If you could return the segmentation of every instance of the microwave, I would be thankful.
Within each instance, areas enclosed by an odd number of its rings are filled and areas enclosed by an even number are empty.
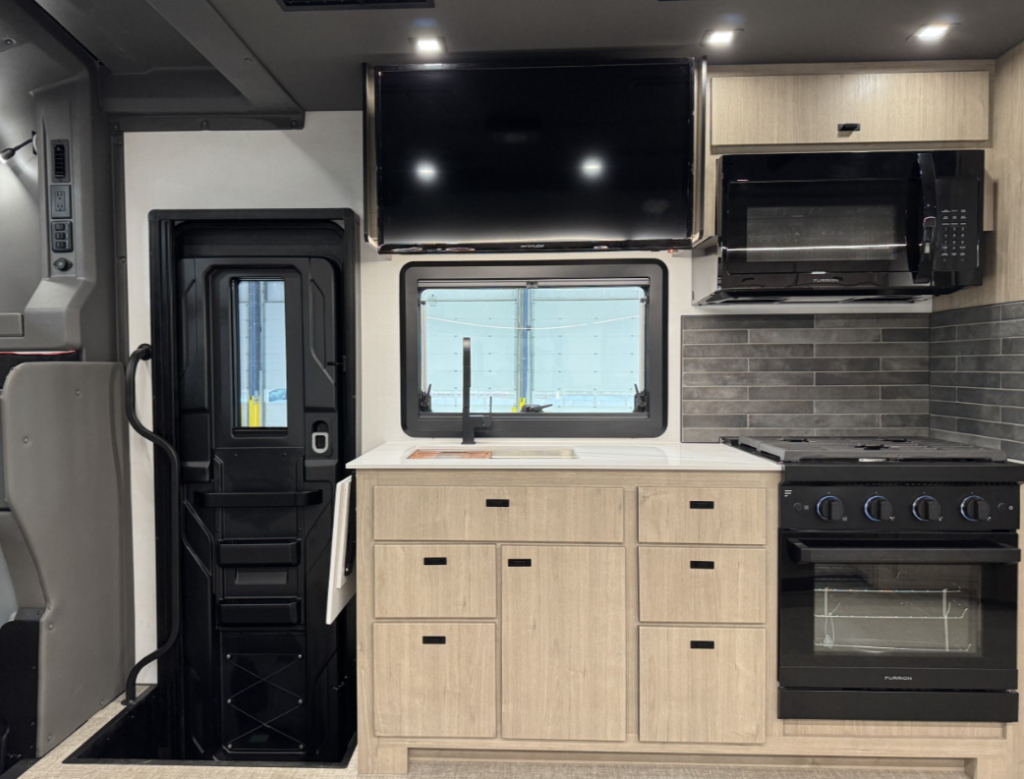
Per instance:
[[[983,150],[914,152],[851,152],[722,156],[719,161],[717,228],[718,284],[700,303],[860,301],[890,300],[910,301],[982,284],[982,231],[984,188],[984,154]]]

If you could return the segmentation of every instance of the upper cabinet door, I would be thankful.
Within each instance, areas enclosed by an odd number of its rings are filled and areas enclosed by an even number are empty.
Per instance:
[[[714,76],[711,84],[711,142],[713,147],[770,145],[922,143],[952,142],[983,143],[989,139],[989,74],[989,71],[861,73],[814,75]],[[841,130],[840,125],[861,125],[859,130]]]
[[[618,547],[580,547],[537,546],[502,548],[502,738],[509,739],[590,741],[624,741],[626,725],[625,549]]]

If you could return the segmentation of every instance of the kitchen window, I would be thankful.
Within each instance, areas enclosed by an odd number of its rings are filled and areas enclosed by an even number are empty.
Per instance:
[[[464,339],[469,339],[471,362],[470,412],[475,416],[492,413],[491,427],[478,433],[482,437],[653,437],[663,433],[666,423],[665,331],[666,327],[665,269],[660,262],[485,263],[412,263],[402,273],[403,425],[408,434],[423,437],[459,437],[463,407]]]

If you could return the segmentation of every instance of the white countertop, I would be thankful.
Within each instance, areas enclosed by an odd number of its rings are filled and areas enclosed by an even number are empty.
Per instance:
[[[618,442],[586,440],[528,440],[504,439],[481,442],[474,446],[463,446],[454,440],[424,439],[421,443],[399,442],[383,444],[349,463],[351,469],[547,470],[589,470],[722,471],[779,472],[782,467],[766,459],[718,443],[704,444]],[[578,457],[571,459],[408,459],[408,455],[417,449],[443,449],[447,451],[477,451],[495,448],[520,447],[540,448],[573,446]]]

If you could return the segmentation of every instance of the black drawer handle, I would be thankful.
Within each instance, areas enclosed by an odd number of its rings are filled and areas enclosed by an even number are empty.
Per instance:
[[[423,560],[423,564],[426,566],[447,566],[447,557],[425,557]]]
[[[691,641],[690,644],[691,649],[704,649],[713,650],[715,647],[715,641],[698,640],[696,641]]]
[[[689,502],[690,509],[698,509],[713,510],[715,507],[715,501],[705,501],[695,500]]]
[[[532,559],[525,558],[510,558],[508,561],[508,567],[532,567]]]
[[[701,561],[695,560],[690,562],[690,568],[693,569],[714,570],[715,566],[715,561]]]
[[[426,645],[442,645],[446,644],[446,636],[423,636],[422,643]]]
[[[486,499],[486,507],[491,508],[508,508],[510,505],[510,499]]]
[[[861,130],[861,123],[840,123],[838,126],[838,132],[857,132]]]

